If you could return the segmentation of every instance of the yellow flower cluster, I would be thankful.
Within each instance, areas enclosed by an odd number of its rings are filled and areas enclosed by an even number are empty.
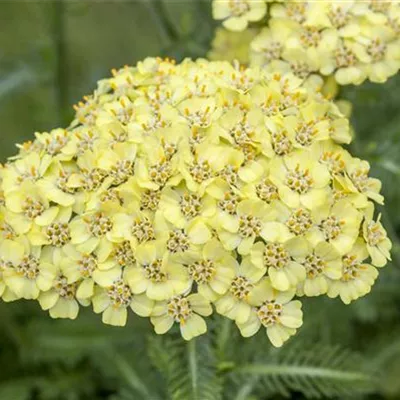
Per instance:
[[[325,76],[333,75],[340,85],[354,84],[359,85],[367,79],[373,82],[384,82],[390,77],[397,73],[400,68],[400,3],[396,1],[378,0],[314,1],[299,0],[271,4],[267,25],[252,42],[250,48],[251,66],[260,66],[272,71],[291,72],[304,79],[314,74]],[[224,21],[225,28],[233,30],[244,30],[248,25],[242,21],[259,21],[265,16],[265,10],[260,7],[250,6],[252,2],[244,0],[214,0],[214,8],[220,10],[229,8],[231,17]],[[217,19],[228,14],[221,11],[213,15]],[[241,23],[237,21],[240,9]]]
[[[383,267],[389,258],[391,244],[379,219],[375,219],[373,201],[382,204],[379,180],[368,177],[369,163],[351,156],[340,144],[350,142],[349,123],[335,104],[303,86],[302,81],[293,75],[272,75],[260,69],[245,69],[230,63],[186,60],[178,65],[171,60],[148,58],[136,66],[113,70],[113,77],[99,82],[97,90],[76,106],[76,116],[70,127],[37,134],[34,141],[20,145],[20,152],[0,170],[0,294],[4,301],[35,298],[53,318],[77,318],[79,306],[92,306],[95,313],[102,313],[103,323],[124,326],[130,308],[136,315],[149,317],[157,333],[166,333],[175,323],[186,340],[207,332],[204,318],[214,311],[235,321],[243,336],[251,336],[263,327],[274,346],[281,346],[302,324],[301,302],[294,296],[339,296],[346,304],[368,293],[378,274],[376,267]]]

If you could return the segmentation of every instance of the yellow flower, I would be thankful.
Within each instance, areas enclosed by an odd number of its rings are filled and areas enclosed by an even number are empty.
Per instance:
[[[392,243],[388,237],[386,231],[380,222],[381,216],[380,214],[375,222],[373,219],[374,207],[373,203],[369,203],[369,205],[365,211],[363,227],[362,226],[363,236],[366,242],[367,249],[372,261],[371,261],[374,266],[379,267],[385,266],[388,260],[391,261],[390,251],[392,247]]]
[[[314,211],[313,216],[314,226],[307,235],[308,240],[315,245],[319,242],[327,241],[332,244],[335,249],[341,254],[344,254],[351,250],[358,236],[362,218],[362,214],[354,208],[348,200],[340,200],[332,205],[326,205]]]
[[[121,278],[116,279],[108,288],[95,287],[94,295],[92,298],[93,309],[95,313],[102,313],[102,319],[103,323],[115,326],[125,326],[127,321],[128,313],[127,308],[133,305],[133,294],[128,284]]]
[[[156,304],[153,309],[150,320],[157,334],[163,334],[170,330],[174,322],[179,323],[181,335],[186,340],[190,340],[193,338],[206,333],[207,329],[206,323],[202,317],[211,315],[212,311],[210,303],[199,294],[195,293],[187,296],[175,296],[166,301]]]
[[[292,300],[294,296],[294,290],[282,292],[280,292],[273,288],[269,278],[263,278],[251,291],[249,295],[249,303],[252,305],[250,317],[244,323],[236,322],[242,336],[247,337],[254,335],[263,325],[266,329],[266,333],[272,344],[276,347],[281,347],[289,338],[295,334],[297,329],[302,325],[302,320],[303,314],[301,310],[301,302],[297,300]]]
[[[72,213],[72,207],[56,207],[56,211],[54,218],[44,221],[41,225],[37,224],[34,225],[32,231],[29,233],[28,238],[33,246],[47,245],[51,245],[57,248],[61,248],[65,245],[70,242],[71,239],[69,223]]]
[[[314,296],[318,296],[327,293],[331,280],[336,280],[342,278],[342,262],[340,254],[331,243],[324,242],[319,242],[315,247],[309,246],[304,255],[295,258],[299,263],[304,266],[306,273],[306,279],[297,286],[297,295],[305,295],[309,297]]]
[[[226,249],[231,250],[237,249],[240,254],[244,255],[248,254],[256,238],[266,234],[268,227],[268,223],[274,219],[274,211],[271,207],[259,200],[243,200],[238,204],[236,214],[232,215],[228,215],[222,220],[220,219],[216,228],[219,238]]]
[[[210,196],[206,194],[203,196],[184,190],[166,188],[163,192],[160,199],[159,208],[166,220],[173,224],[176,228],[185,229],[191,241],[196,244],[201,244],[207,242],[211,237],[211,232],[208,226],[208,220],[214,216],[215,212],[215,200]]]
[[[26,181],[34,182],[43,176],[52,161],[51,156],[46,154],[42,158],[37,152],[32,152],[22,159],[17,159],[14,163],[6,165],[6,166],[2,174],[3,178],[2,188],[5,194],[11,191],[18,190],[21,184]]]
[[[134,294],[140,294],[145,293],[150,299],[160,301],[165,300],[175,295],[181,294],[190,289],[191,283],[187,269],[181,264],[170,260],[167,250],[167,244],[163,241],[153,241],[139,246],[136,250],[135,259],[136,257],[136,265],[125,269],[125,279]]]
[[[278,188],[279,193],[281,200],[290,207],[298,207],[303,206],[309,209],[313,209],[320,206],[325,203],[328,198],[329,185],[331,178],[327,167],[315,160],[309,152],[301,150],[287,156],[283,159],[279,158],[274,159],[271,164],[269,178]]]
[[[294,259],[300,259],[307,256],[309,250],[307,241],[303,238],[294,238],[282,243],[278,241],[257,242],[253,246],[250,253],[250,259],[252,264],[256,267],[262,270],[266,270],[271,282],[272,286],[278,290],[285,291],[297,286],[297,285],[306,279],[306,271],[303,265],[302,265]]]
[[[9,246],[13,243],[13,250],[18,261],[12,266],[4,267],[3,274],[4,281],[8,287],[18,298],[31,299],[37,299],[41,292],[45,292],[50,289],[57,274],[57,269],[53,264],[48,262],[46,254],[50,252],[48,248],[43,250],[40,246],[30,246],[29,241],[21,239],[16,239],[16,242],[4,241],[1,247],[5,246],[4,250],[6,255]],[[41,253],[44,254],[42,258]]]
[[[76,297],[79,299],[90,299],[94,294],[95,283],[104,288],[111,286],[113,282],[121,276],[122,269],[115,259],[114,263],[108,262],[107,264],[100,258],[105,256],[96,249],[93,253],[83,253],[77,250],[73,245],[70,244],[65,246],[63,250],[66,256],[61,262],[60,267],[62,273],[67,279],[68,284],[72,284],[77,283]]]
[[[51,207],[49,201],[39,188],[31,182],[27,181],[21,185],[19,189],[8,193],[6,200],[6,207],[12,213],[9,213],[9,223],[17,234],[28,234],[35,226],[44,226],[50,224],[56,217],[58,213],[58,207]]]
[[[213,17],[217,20],[223,20],[223,26],[228,29],[234,31],[242,31],[246,29],[248,25],[248,22],[253,22],[261,20],[266,15],[267,8],[265,0],[213,0],[212,7],[213,5]]]
[[[62,206],[67,207],[74,205],[75,202],[80,203],[83,196],[76,194],[76,190],[73,188],[68,186],[68,181],[72,173],[76,173],[76,168],[75,168],[69,164],[64,164],[60,162],[53,162],[45,173],[44,177],[37,182],[37,186],[46,198],[51,201]]]
[[[228,291],[221,297],[214,302],[217,312],[222,315],[239,323],[245,323],[251,317],[251,306],[249,302],[249,293],[264,275],[265,269],[258,268],[253,265],[248,258],[242,261],[241,265],[237,265],[235,269],[235,276],[232,281]]]
[[[368,162],[357,158],[351,158],[346,163],[346,176],[342,178],[337,176],[337,178],[343,188],[352,193],[359,193],[368,198],[373,200],[379,204],[383,204],[384,200],[383,196],[379,193],[381,189],[381,183],[378,179],[369,177],[368,174],[370,170],[370,166]]]
[[[183,257],[183,262],[187,267],[191,278],[196,285],[199,294],[211,301],[215,301],[220,296],[225,294],[229,288],[235,275],[235,271],[238,266],[236,259],[227,251],[223,248],[219,241],[214,238],[203,246],[202,252],[189,254],[187,257]]]
[[[281,58],[281,56],[284,44],[287,39],[292,32],[293,28],[293,24],[288,24],[281,20],[274,21],[270,21],[268,28],[263,28],[259,34],[254,39],[251,43],[250,48],[251,53],[250,57],[252,64],[266,67],[272,61]]]
[[[331,281],[327,295],[332,298],[340,296],[341,300],[346,304],[363,296],[370,292],[372,286],[378,275],[377,269],[363,261],[368,258],[368,251],[364,241],[360,238],[359,238],[350,252],[342,257],[342,277],[338,280]]]
[[[76,293],[77,283],[69,284],[67,279],[61,272],[61,264],[63,257],[61,252],[56,249],[48,248],[48,251],[45,252],[42,259],[45,264],[47,269],[55,268],[56,273],[49,290],[40,293],[38,300],[40,305],[43,310],[49,310],[49,313],[52,318],[64,318],[75,319],[79,312],[79,305],[75,297]]]
[[[391,76],[395,74],[400,69],[400,41],[397,37],[394,41],[392,31],[387,26],[375,26],[363,25],[361,34],[355,43],[351,47],[358,60],[362,63],[361,69],[369,79],[373,82],[383,83]]]

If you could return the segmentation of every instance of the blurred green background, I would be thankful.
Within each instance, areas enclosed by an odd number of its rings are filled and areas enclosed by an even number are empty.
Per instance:
[[[305,323],[299,334],[280,350],[272,349],[263,332],[251,339],[241,339],[232,323],[216,318],[210,325],[210,334],[187,345],[173,333],[163,338],[155,337],[148,321],[133,317],[125,329],[104,326],[90,310],[82,310],[77,321],[52,321],[34,302],[0,303],[0,400],[85,400],[108,399],[245,400],[322,398],[355,399],[400,399],[400,249],[398,237],[400,230],[400,75],[381,85],[368,84],[342,89],[340,97],[353,102],[352,122],[356,133],[351,149],[354,154],[370,161],[373,174],[383,180],[386,205],[381,209],[385,225],[394,244],[393,261],[383,270],[371,294],[349,306],[344,306],[340,301],[318,298],[305,301]],[[0,1],[0,158],[2,162],[15,153],[15,144],[31,138],[35,131],[47,131],[58,126],[66,126],[72,115],[72,105],[95,88],[97,80],[109,75],[111,68],[134,63],[147,56],[170,56],[178,59],[205,56],[210,46],[216,24],[211,18],[211,6],[209,0],[43,1]]]

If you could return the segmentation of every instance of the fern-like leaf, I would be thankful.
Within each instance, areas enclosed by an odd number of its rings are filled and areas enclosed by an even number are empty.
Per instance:
[[[171,400],[220,400],[222,395],[222,382],[217,373],[215,356],[209,340],[206,336],[186,343],[182,342],[182,339],[176,340],[169,338],[152,338],[149,346],[150,352],[150,357],[153,363],[159,370],[165,381],[166,390]]]
[[[278,394],[289,397],[291,392],[300,392],[307,398],[320,398],[347,397],[354,398],[359,394],[373,392],[378,386],[376,375],[368,367],[368,363],[357,354],[340,348],[313,344],[313,347],[295,346],[289,346],[280,350],[271,351],[264,360],[258,360],[252,363],[241,365],[232,372],[232,378],[248,384],[253,381],[253,394],[261,389],[261,393]],[[244,388],[239,384],[237,399],[247,398],[240,394]],[[254,380],[258,380],[257,385]]]

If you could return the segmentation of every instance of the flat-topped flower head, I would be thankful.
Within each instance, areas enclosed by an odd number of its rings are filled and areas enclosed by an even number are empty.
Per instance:
[[[352,142],[349,122],[342,109],[320,93],[321,82],[306,74],[325,60],[317,51],[327,51],[335,40],[355,41],[352,51],[360,57],[359,45],[371,44],[376,32],[363,43],[346,20],[360,18],[378,27],[382,18],[397,20],[393,9],[359,8],[353,13],[352,5],[328,9],[307,2],[272,4],[271,15],[280,21],[262,33],[269,46],[255,40],[253,51],[265,58],[286,57],[287,66],[281,69],[257,68],[246,68],[238,63],[183,60],[179,65],[171,59],[148,58],[136,66],[113,70],[112,77],[100,81],[94,94],[77,105],[75,118],[68,128],[37,134],[34,141],[19,146],[19,154],[0,168],[0,296],[3,301],[35,300],[54,318],[77,318],[80,305],[92,307],[106,325],[125,326],[130,313],[150,319],[158,335],[177,325],[186,341],[206,332],[206,318],[214,311],[235,322],[243,336],[251,336],[264,326],[271,343],[279,348],[302,324],[301,304],[294,296],[340,296],[346,304],[367,293],[377,277],[377,270],[390,260],[391,242],[371,202],[383,204],[380,181],[369,176],[369,163],[351,156],[341,145]],[[247,22],[264,16],[266,1],[227,0],[218,2],[229,26],[234,18]],[[327,13],[321,24],[315,27],[315,13]],[[369,56],[378,59],[378,48],[371,48]],[[292,31],[300,32],[302,40],[293,41]],[[379,38],[391,36],[385,30]],[[292,49],[284,48],[291,39]],[[314,55],[311,64],[305,57]]]

